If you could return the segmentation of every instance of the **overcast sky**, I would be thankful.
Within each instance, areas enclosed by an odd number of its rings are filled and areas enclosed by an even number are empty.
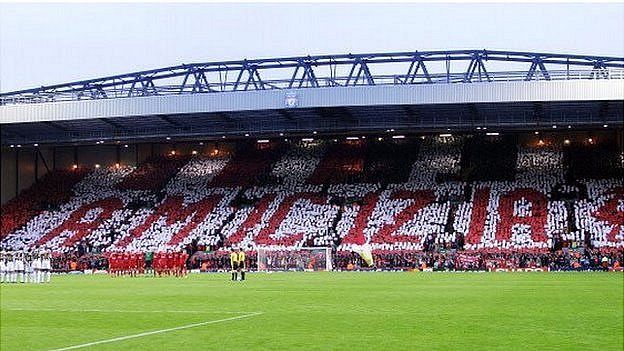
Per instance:
[[[184,63],[293,55],[446,49],[499,49],[618,56],[624,56],[624,4],[396,4],[392,5],[364,4],[135,4],[128,5],[110,4],[5,4],[0,4],[0,88],[2,92]]]

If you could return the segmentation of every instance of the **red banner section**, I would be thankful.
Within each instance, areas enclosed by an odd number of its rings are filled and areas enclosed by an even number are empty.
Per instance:
[[[187,224],[170,239],[169,245],[176,245],[191,233],[191,231],[208,216],[222,199],[222,195],[211,195],[197,202],[185,204],[182,196],[168,196],[163,203],[159,205],[155,212],[148,217],[143,223],[132,230],[129,235],[120,240],[117,244],[117,247],[124,248],[130,244],[133,240],[142,236],[152,225],[161,218],[166,218],[166,225],[169,226],[177,222],[183,222],[189,220]]]
[[[106,220],[110,218],[115,210],[123,209],[123,202],[118,198],[112,197],[111,197],[83,205],[75,211],[60,225],[43,236],[37,241],[37,245],[42,245],[55,238],[64,232],[71,232],[72,234],[64,240],[62,246],[71,246],[79,241],[101,225]],[[91,219],[87,214],[96,215]],[[101,211],[97,212],[98,208]],[[96,212],[91,211],[96,210]]]

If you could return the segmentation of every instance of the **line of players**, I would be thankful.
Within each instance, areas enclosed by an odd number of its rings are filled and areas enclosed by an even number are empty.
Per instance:
[[[50,253],[46,251],[35,251],[31,252],[23,251],[2,251],[0,254],[0,283],[50,283],[51,279],[51,262]]]
[[[156,276],[171,276],[182,277],[187,275],[187,270],[186,263],[189,257],[186,252],[170,252],[144,253],[111,253],[108,258],[109,266],[109,274],[114,277],[121,276],[133,276],[148,274]]]

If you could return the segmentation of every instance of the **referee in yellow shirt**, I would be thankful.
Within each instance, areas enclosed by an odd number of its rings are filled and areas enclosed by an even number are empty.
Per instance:
[[[237,278],[237,272],[239,268],[238,265],[238,254],[233,248],[231,249],[230,258],[231,272],[232,276],[231,280],[236,282]]]
[[[245,270],[246,266],[245,259],[245,253],[242,249],[238,248],[237,258],[238,270],[240,272],[241,276],[241,281],[245,281]]]

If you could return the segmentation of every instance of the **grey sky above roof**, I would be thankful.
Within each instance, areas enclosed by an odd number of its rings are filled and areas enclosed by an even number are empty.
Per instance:
[[[32,4],[4,3],[0,6],[0,91],[5,92],[28,88],[185,63],[299,55],[424,50],[467,49],[492,49],[614,56],[624,56],[624,3],[598,4],[466,4],[266,4],[258,3],[236,4]]]

